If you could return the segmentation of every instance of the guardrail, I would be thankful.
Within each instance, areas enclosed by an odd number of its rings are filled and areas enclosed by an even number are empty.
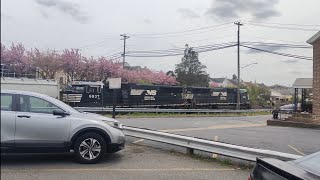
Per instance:
[[[275,158],[283,160],[294,160],[299,158],[302,156],[297,155],[278,152],[270,150],[258,149],[229,144],[225,143],[212,141],[204,139],[197,138],[174,134],[164,132],[125,126],[124,131],[125,135],[138,138],[159,142],[178,146],[187,148],[188,152],[193,153],[193,150],[198,150],[202,151],[240,159],[255,162],[257,157],[266,157]]]
[[[167,109],[149,108],[116,108],[116,112],[135,113],[133,112],[152,113],[240,113],[259,112],[263,112],[270,111],[270,109],[258,109],[240,110],[220,109]],[[73,107],[76,109],[80,111],[91,112],[112,112],[112,108],[92,107]]]

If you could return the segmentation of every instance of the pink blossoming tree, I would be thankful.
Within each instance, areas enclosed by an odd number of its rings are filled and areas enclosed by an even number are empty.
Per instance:
[[[104,57],[96,58],[91,57],[87,58],[81,55],[80,51],[76,49],[66,49],[60,54],[54,51],[50,51],[48,50],[44,52],[36,48],[29,51],[28,52],[22,44],[12,44],[9,50],[1,43],[1,63],[11,68],[13,68],[16,73],[21,75],[27,73],[29,68],[38,68],[40,76],[43,78],[48,78],[53,79],[60,70],[68,76],[68,82],[75,80],[82,80],[101,81],[106,80],[111,77],[121,77],[124,82],[146,84],[154,84],[175,85],[179,84],[174,77],[167,75],[163,71],[157,72],[145,68],[138,70],[123,69],[122,64],[118,62],[114,62]]]

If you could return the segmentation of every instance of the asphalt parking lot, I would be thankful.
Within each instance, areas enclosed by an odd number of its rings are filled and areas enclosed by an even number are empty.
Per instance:
[[[73,162],[71,154],[57,155],[5,155],[1,157],[1,180],[36,180],[40,179],[53,180],[59,179],[64,180],[82,180],[93,179],[97,180],[102,179],[126,179],[130,180],[151,179],[159,180],[162,179],[179,179],[183,180],[206,179],[220,179],[232,180],[247,179],[250,169],[242,169],[236,166],[225,165],[224,163],[211,160],[192,157],[186,155],[173,152],[166,150],[158,149],[129,143],[124,150],[115,154],[106,155],[102,162],[98,164],[94,164],[86,165]]]
[[[262,116],[253,116],[231,117],[185,117],[163,118],[129,118],[125,119],[123,118],[119,119],[123,124],[130,126],[158,130],[166,132],[185,135],[234,144],[249,147],[266,149],[289,153],[300,155],[305,155],[320,151],[320,145],[319,141],[320,137],[320,130],[316,129],[298,128],[284,127],[266,126],[266,120],[271,119],[271,115],[266,115]]]
[[[3,155],[1,158],[1,180],[8,180],[59,179],[63,180],[68,179],[74,180],[91,179],[130,179],[134,180],[147,179],[181,179],[185,180],[192,179],[226,179],[231,180],[246,179],[251,170],[243,166],[231,165],[227,164],[223,161],[218,161],[213,158],[200,158],[197,156],[190,156],[178,152],[185,152],[186,148],[181,148],[170,145],[140,139],[127,137],[127,143],[124,150],[115,154],[107,154],[101,163],[88,165],[80,164],[73,161],[71,154],[55,155],[56,154],[44,155],[34,154],[16,155]],[[235,144],[274,150],[302,155],[311,153],[320,150],[320,144],[317,142],[320,137],[320,130],[280,127],[272,127],[266,126],[266,121],[270,116],[257,116],[255,117],[221,117],[153,118],[118,119],[127,125],[144,128],[154,129],[173,133],[209,139]],[[212,157],[212,154],[204,153],[204,157]],[[196,154],[203,153],[194,151]]]

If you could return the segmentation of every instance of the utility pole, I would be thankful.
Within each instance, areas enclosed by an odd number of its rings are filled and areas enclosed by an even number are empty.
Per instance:
[[[123,65],[122,63],[124,69],[125,61],[126,46],[126,39],[131,38],[125,34],[121,34],[120,36],[124,37],[120,40],[124,40],[124,47],[122,57],[123,55]]]
[[[240,110],[240,100],[241,102],[240,93],[240,26],[243,26],[243,24],[239,21],[235,22],[234,24],[238,26],[237,37],[237,56],[238,68],[237,66],[238,74],[238,78],[237,95],[237,110]]]

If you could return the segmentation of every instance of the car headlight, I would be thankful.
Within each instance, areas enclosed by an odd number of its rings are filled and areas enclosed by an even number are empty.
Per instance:
[[[122,123],[118,122],[105,121],[109,126],[119,129],[123,129],[123,127]]]

